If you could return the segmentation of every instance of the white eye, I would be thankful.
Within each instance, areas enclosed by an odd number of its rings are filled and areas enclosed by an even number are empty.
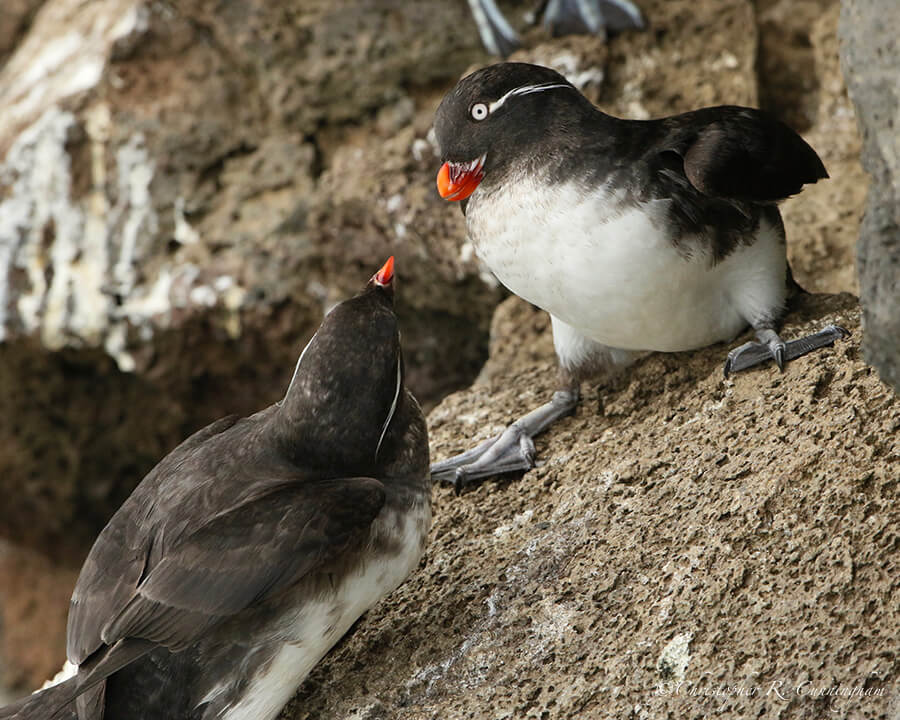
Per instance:
[[[488,116],[488,107],[483,103],[476,103],[471,106],[470,110],[470,114],[473,119],[477,121],[480,121],[484,119]]]

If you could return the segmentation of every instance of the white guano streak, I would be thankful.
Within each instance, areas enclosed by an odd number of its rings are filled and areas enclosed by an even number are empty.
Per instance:
[[[124,372],[134,370],[135,362],[126,350],[130,328],[138,328],[144,340],[153,334],[154,319],[190,302],[191,283],[199,271],[195,265],[164,263],[153,271],[136,272],[151,247],[159,227],[150,187],[156,167],[140,132],[111,147],[111,112],[102,99],[76,115],[59,107],[60,100],[92,88],[101,80],[113,43],[147,30],[149,14],[143,3],[132,0],[99,0],[90,4],[77,0],[60,0],[42,9],[27,37],[0,71],[0,136],[11,141],[5,157],[0,160],[0,178],[7,191],[0,198],[0,342],[19,321],[25,334],[37,334],[48,349],[59,349],[65,345],[103,347]],[[80,197],[73,197],[73,169],[66,145],[73,127],[83,125],[89,140],[90,189]],[[179,241],[196,240],[198,235],[176,211]],[[228,299],[239,306],[241,288],[229,288]],[[16,273],[24,280],[14,296],[9,284]],[[120,307],[113,304],[111,288],[124,300]],[[119,183],[115,196],[108,190],[112,178]],[[114,158],[115,173],[107,171],[110,155]]]
[[[0,105],[4,111],[0,116],[0,138],[24,124],[28,124],[66,98],[94,87],[100,80],[113,44],[131,34],[143,32],[148,26],[148,12],[141,3],[130,0],[102,0],[86,3],[81,0],[59,0],[45,4],[15,52],[0,70]]]

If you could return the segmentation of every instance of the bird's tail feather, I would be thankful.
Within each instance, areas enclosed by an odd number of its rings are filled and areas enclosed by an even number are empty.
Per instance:
[[[79,667],[79,671],[75,676],[49,688],[33,694],[10,705],[0,709],[0,720],[69,720],[76,717],[72,703],[75,698],[102,682],[109,676],[148,652],[155,646],[151,642],[135,639],[124,639],[93,656]]]
[[[61,683],[21,699],[10,705],[0,708],[0,720],[78,720],[74,705],[70,702],[78,680],[74,677]]]

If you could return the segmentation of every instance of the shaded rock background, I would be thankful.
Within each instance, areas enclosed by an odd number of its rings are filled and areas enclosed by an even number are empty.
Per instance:
[[[479,272],[457,208],[439,201],[432,189],[436,163],[427,136],[436,103],[467,67],[487,61],[464,3],[177,4],[48,0],[21,25],[30,27],[0,73],[0,275],[9,279],[0,301],[0,482],[8,501],[0,512],[0,535],[52,559],[33,563],[10,544],[0,548],[0,637],[7,682],[26,689],[53,672],[62,660],[65,599],[89,540],[146,469],[190,431],[222,413],[256,409],[282,394],[298,353],[327,306],[357,289],[389,251],[398,256],[404,344],[414,389],[429,405],[472,380],[485,358],[491,312],[503,294]],[[790,322],[788,335],[836,317],[855,332],[852,340],[778,376],[763,370],[726,383],[719,378],[725,349],[645,360],[621,390],[594,395],[538,448],[552,462],[518,480],[489,484],[458,499],[438,488],[434,537],[419,574],[365,619],[307,683],[284,717],[582,717],[663,712],[702,718],[709,707],[652,695],[654,681],[684,675],[691,681],[787,680],[895,682],[897,649],[891,642],[896,510],[896,403],[858,358],[858,314],[850,297],[815,300]],[[867,181],[859,163],[859,139],[838,63],[836,1],[644,0],[652,30],[603,43],[593,38],[546,39],[533,30],[518,58],[557,66],[606,109],[627,117],[650,117],[717,103],[761,104],[790,121],[817,148],[832,176],[784,205],[791,261],[800,284],[819,292],[856,291],[855,242]],[[448,399],[430,416],[435,455],[448,454],[495,430],[550,391],[552,352],[545,316],[512,299],[494,317],[492,359],[472,389]],[[42,67],[39,98],[25,79],[48,46],[58,50]],[[793,700],[770,717],[811,717],[808,704]],[[858,717],[876,717],[886,706],[860,703]],[[89,41],[58,49],[74,27]],[[732,717],[745,717],[760,706],[731,705]],[[841,601],[848,609],[843,624],[828,620]]]

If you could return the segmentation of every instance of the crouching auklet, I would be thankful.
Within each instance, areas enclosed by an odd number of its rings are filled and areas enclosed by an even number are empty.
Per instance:
[[[275,717],[313,667],[367,609],[400,584],[420,561],[432,515],[426,426],[419,405],[406,388],[397,322],[393,309],[393,261],[391,257],[359,295],[334,307],[301,354],[284,399],[252,416],[222,418],[188,438],[149,473],[101,532],[83,567],[72,597],[68,622],[68,660],[79,667],[76,676],[0,710],[0,718],[106,720],[262,720]]]
[[[773,358],[779,366],[847,334],[833,325],[811,336],[785,343],[777,335],[789,292],[797,288],[787,266],[784,228],[776,202],[828,175],[816,152],[794,131],[762,111],[734,106],[712,107],[652,121],[622,120],[602,113],[559,73],[541,66],[507,62],[479,70],[462,79],[437,108],[434,127],[443,163],[436,180],[441,197],[462,202],[468,234],[477,254],[508,289],[550,313],[561,378],[551,401],[512,424],[504,433],[463,454],[432,465],[432,478],[461,486],[477,478],[533,466],[533,436],[576,407],[581,382],[591,376],[611,376],[633,362],[642,351],[682,352],[733,338],[749,325],[759,338],[728,353],[725,375]]]

